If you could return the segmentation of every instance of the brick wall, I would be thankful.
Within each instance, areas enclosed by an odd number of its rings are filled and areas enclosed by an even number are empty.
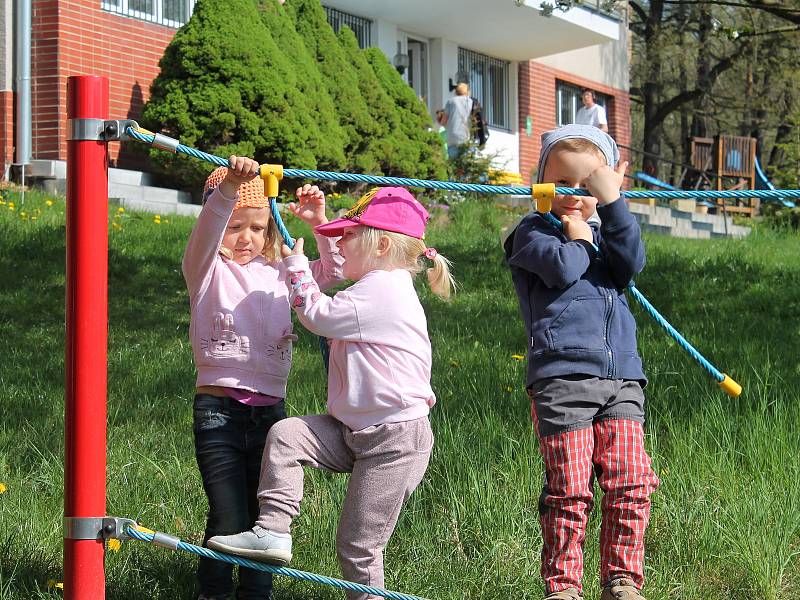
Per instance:
[[[13,125],[15,114],[14,106],[15,96],[12,91],[4,91],[0,93],[0,175],[4,174],[8,165],[12,164],[14,160],[14,149],[15,145],[14,132],[15,130]]]
[[[99,0],[33,0],[32,31],[32,111],[34,127],[32,144],[33,156],[38,159],[66,159],[66,93],[67,77],[74,75],[94,75],[107,77],[109,81],[109,118],[138,118],[149,93],[150,84],[159,71],[158,62],[176,30],[166,27],[102,11]],[[143,166],[138,156],[125,149],[128,143],[109,143],[110,166],[135,167]]]
[[[540,133],[556,127],[556,82],[560,81],[581,87],[587,87],[609,96],[607,115],[609,123],[609,132],[619,144],[631,145],[630,97],[627,91],[609,87],[593,81],[581,78],[534,61],[530,61],[519,65],[520,171],[526,182],[537,165],[540,151]],[[532,120],[532,136],[526,135],[526,121],[529,115]],[[629,160],[627,151],[621,148],[622,160]]]

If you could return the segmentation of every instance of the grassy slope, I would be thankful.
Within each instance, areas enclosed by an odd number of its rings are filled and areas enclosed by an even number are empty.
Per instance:
[[[745,240],[688,241],[647,236],[649,263],[637,286],[701,352],[745,386],[743,397],[732,401],[638,308],[639,338],[648,373],[648,445],[663,484],[656,496],[648,539],[648,599],[697,598],[714,599],[786,599],[800,597],[800,408],[799,237],[756,234]],[[429,242],[454,261],[462,289],[450,305],[436,300],[421,286],[434,348],[434,387],[440,400],[431,417],[438,442],[428,475],[407,506],[387,553],[387,587],[433,599],[538,598],[540,537],[536,512],[541,476],[523,385],[524,364],[511,357],[525,352],[525,338],[508,274],[503,267],[498,243],[499,227],[512,216],[495,208],[469,203],[455,208],[429,232]],[[180,259],[193,219],[119,213],[111,208],[110,281],[108,513],[130,518],[197,543],[204,523],[204,499],[193,457],[190,408],[194,375],[188,341],[188,302],[180,271]],[[0,328],[4,351],[0,365],[4,417],[0,423],[0,480],[7,488],[0,498],[0,599],[52,598],[46,581],[61,579],[63,444],[64,200],[32,194],[10,211],[8,194],[0,208]],[[133,541],[107,556],[108,599],[192,598],[194,556],[161,550]],[[345,478],[309,473],[302,515],[295,525],[296,568],[337,575],[333,539]],[[315,339],[300,328],[300,337],[290,384],[289,410],[294,414],[324,410],[324,381]],[[340,598],[335,590],[280,578],[278,600]],[[592,516],[587,544],[587,597],[597,597],[597,514]],[[297,222],[288,223],[292,232],[303,232]]]

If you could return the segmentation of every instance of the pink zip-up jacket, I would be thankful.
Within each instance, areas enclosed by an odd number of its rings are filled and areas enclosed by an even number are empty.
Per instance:
[[[321,293],[313,272],[305,256],[295,255],[283,259],[289,271],[290,300],[302,324],[314,333],[331,338],[327,406],[328,413],[354,431],[378,424],[409,421],[426,416],[436,401],[430,383],[432,356],[425,315],[413,285],[412,275],[405,269],[371,271],[347,289],[339,292],[332,298]]]
[[[291,312],[285,280],[288,274],[282,262],[268,262],[262,255],[241,266],[218,253],[221,242],[238,197],[228,198],[217,188],[211,194],[202,209],[191,235],[183,258],[182,269],[189,293],[191,308],[190,336],[197,373],[196,386],[211,385],[243,389],[284,399],[292,355],[292,342],[298,338],[292,333]],[[336,239],[316,236],[321,259],[311,263],[311,269],[323,287],[329,287],[342,279],[342,261],[335,244]]]

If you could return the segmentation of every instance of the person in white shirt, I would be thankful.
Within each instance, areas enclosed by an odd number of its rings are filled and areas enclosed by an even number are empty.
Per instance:
[[[471,117],[473,105],[473,100],[470,95],[470,90],[468,84],[462,82],[455,87],[455,96],[448,100],[442,112],[437,116],[438,122],[446,128],[446,137],[448,156],[451,160],[455,159],[469,143],[471,134]]]
[[[593,90],[587,89],[582,90],[582,101],[584,105],[577,112],[575,122],[577,124],[595,126],[607,133],[608,131],[608,123],[605,108],[595,102],[595,94]]]

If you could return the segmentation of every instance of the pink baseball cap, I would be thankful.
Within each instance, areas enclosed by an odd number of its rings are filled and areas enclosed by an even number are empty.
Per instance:
[[[314,232],[329,237],[340,237],[346,228],[362,225],[403,234],[420,239],[424,238],[425,226],[429,218],[428,212],[414,197],[409,191],[401,187],[374,188],[360,198],[352,208],[342,217],[325,224],[316,226]]]

